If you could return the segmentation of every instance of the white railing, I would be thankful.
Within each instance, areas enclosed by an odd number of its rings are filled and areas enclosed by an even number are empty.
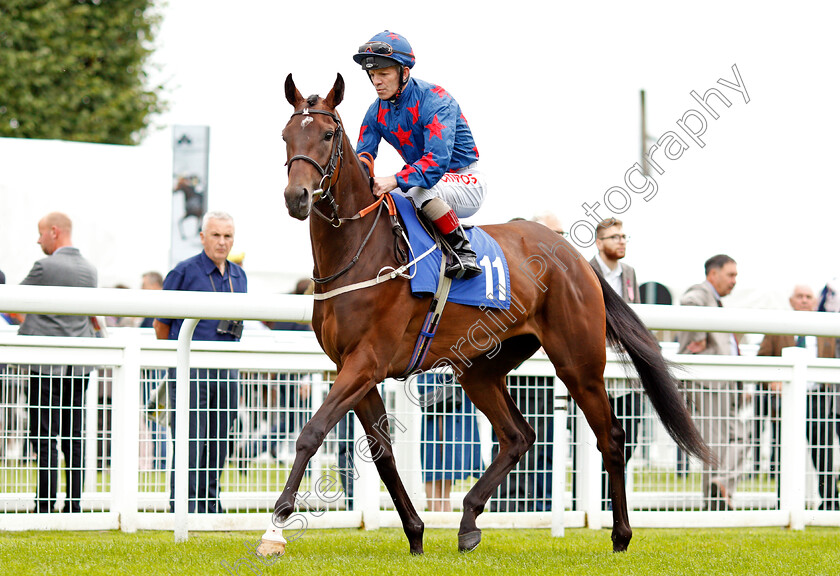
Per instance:
[[[105,339],[42,338],[0,334],[0,364],[74,364],[113,367],[113,382],[113,446],[110,491],[100,512],[73,516],[4,514],[5,529],[118,527],[129,532],[141,528],[174,529],[177,540],[187,538],[187,525],[193,529],[264,528],[266,513],[235,513],[212,516],[186,513],[186,467],[187,426],[178,429],[175,475],[176,504],[175,515],[140,512],[137,474],[140,413],[140,374],[143,366],[175,366],[177,361],[178,383],[187,382],[189,365],[212,368],[236,366],[254,370],[283,370],[326,374],[335,367],[318,349],[311,335],[256,339],[236,344],[180,341],[178,348],[132,329]],[[767,496],[775,503],[762,509],[727,512],[631,510],[631,523],[636,526],[771,525],[840,524],[839,513],[806,510],[806,476],[801,462],[808,449],[805,440],[805,414],[806,382],[840,383],[840,363],[835,360],[813,360],[793,349],[784,358],[724,357],[670,357],[686,367],[685,380],[783,381],[779,494]],[[307,321],[311,316],[312,297],[283,295],[250,295],[92,289],[0,286],[0,310],[6,312],[83,314],[88,315],[258,319],[278,321]],[[600,475],[600,455],[582,418],[577,418],[577,437],[574,465],[578,488],[573,492],[566,487],[565,396],[561,383],[556,382],[558,403],[553,408],[554,449],[553,493],[563,495],[551,513],[485,513],[480,526],[524,525],[552,525],[554,534],[561,534],[563,525],[599,527],[611,523],[611,512],[604,510],[595,478]],[[633,306],[651,329],[840,335],[840,315],[819,313],[668,307],[641,305]],[[359,462],[359,497],[353,510],[333,510],[307,518],[307,526],[399,526],[396,512],[381,509],[379,481],[372,464]],[[413,424],[420,416],[405,399],[401,383],[385,383],[394,400],[393,407]],[[547,360],[538,356],[520,366],[514,374],[553,378],[553,368]],[[428,525],[457,525],[457,513],[426,513]],[[177,404],[180,421],[186,422],[188,386],[179,384]],[[625,379],[623,368],[610,356],[605,376],[617,382]],[[398,462],[416,461],[416,453],[398,453]],[[281,484],[264,497],[272,501],[282,488]],[[422,505],[422,489],[412,480],[414,491]],[[402,444],[410,452],[418,445],[405,440]],[[325,386],[314,386],[313,390],[323,394]],[[313,391],[312,410],[319,403]],[[355,434],[361,436],[361,427],[356,423]],[[17,493],[12,498],[31,497]]]

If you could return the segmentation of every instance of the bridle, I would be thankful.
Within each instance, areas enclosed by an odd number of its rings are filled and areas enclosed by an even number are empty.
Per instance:
[[[291,170],[291,164],[296,160],[304,160],[313,165],[321,175],[319,186],[312,194],[312,210],[320,217],[335,227],[339,227],[343,221],[338,215],[338,206],[332,193],[332,187],[338,180],[343,152],[343,126],[338,115],[329,111],[305,108],[300,111],[294,112],[291,116],[317,114],[326,115],[333,119],[337,126],[333,139],[331,154],[326,167],[322,167],[317,161],[307,155],[295,155],[286,162],[287,172]],[[323,200],[328,201],[331,213],[329,218],[321,212],[314,204]],[[324,190],[325,182],[327,186]]]
[[[404,238],[407,246],[408,242],[398,220],[395,206],[392,199],[386,195],[381,196],[369,206],[361,210],[352,217],[342,218],[338,215],[339,207],[332,193],[332,187],[338,182],[343,152],[343,126],[337,114],[328,111],[304,108],[291,116],[317,114],[329,116],[337,125],[330,156],[326,167],[322,167],[317,161],[310,157],[302,154],[295,155],[286,162],[287,174],[295,160],[303,160],[313,165],[321,175],[318,189],[313,192],[312,212],[338,229],[344,222],[359,219],[376,210],[376,216],[370,229],[366,235],[353,259],[341,271],[326,277],[313,279],[316,284],[323,284],[334,280],[350,270],[359,259],[362,251],[370,239],[385,205],[392,220],[392,227],[395,237],[395,253],[399,262],[407,262],[407,254],[399,245],[399,239]],[[328,201],[332,216],[327,217],[314,204],[321,201]]]

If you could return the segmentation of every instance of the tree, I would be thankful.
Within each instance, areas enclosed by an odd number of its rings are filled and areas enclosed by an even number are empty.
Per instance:
[[[114,144],[136,144],[142,139],[154,115],[165,110],[162,85],[150,87],[146,67],[153,50],[153,37],[161,18],[154,8],[155,0],[3,0],[0,4],[0,137],[10,137],[69,140]]]

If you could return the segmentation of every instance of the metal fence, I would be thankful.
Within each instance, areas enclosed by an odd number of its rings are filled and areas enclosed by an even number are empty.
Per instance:
[[[0,334],[0,509],[3,529],[173,529],[175,521],[170,507],[172,472],[172,410],[166,386],[172,383],[176,354],[172,343],[156,341],[150,331],[122,329],[105,339],[21,337],[9,332]],[[840,513],[825,486],[836,483],[836,385],[840,380],[840,361],[810,359],[794,348],[785,358],[669,356],[683,364],[686,398],[693,398],[698,427],[720,427],[712,447],[736,450],[724,469],[735,479],[728,504],[714,507],[704,495],[702,464],[680,453],[612,354],[606,370],[608,389],[628,435],[628,500],[633,526],[840,525]],[[301,427],[322,402],[334,375],[332,363],[322,354],[311,332],[261,332],[248,334],[241,343],[193,343],[191,363],[198,387],[231,389],[236,402],[191,406],[192,417],[208,426],[206,451],[224,459],[217,484],[221,514],[210,514],[214,497],[201,492],[197,484],[220,460],[192,461],[190,529],[262,529],[286,480]],[[537,432],[537,443],[490,500],[479,525],[490,527],[610,526],[611,520],[602,465],[591,433],[545,358],[537,355],[514,371],[508,381],[511,394]],[[444,374],[382,384],[398,466],[405,485],[428,526],[458,526],[462,499],[497,450],[489,425],[459,390]],[[298,518],[306,527],[399,526],[399,520],[377,474],[360,425],[350,416],[333,430],[309,467],[298,497]],[[56,511],[73,508],[73,471],[81,480],[78,514],[26,514],[44,500],[38,492],[38,428],[31,428],[36,407],[52,409],[31,394],[33,378],[41,377],[46,366],[76,367],[73,381],[84,390],[78,439],[82,450],[76,461],[64,451],[76,434],[61,419],[55,447],[62,459],[42,462],[52,473]],[[780,394],[765,391],[764,382],[782,382]],[[425,393],[437,400],[424,409],[418,404]],[[210,420],[219,411],[230,413],[226,422]]]
[[[190,330],[183,329],[177,347],[136,329],[118,332],[106,339],[20,337],[0,332],[0,511],[3,529],[172,529],[179,541],[192,529],[265,529],[269,508],[284,485],[300,424],[321,405],[335,369],[309,333],[260,333],[237,344],[189,342]],[[666,354],[682,366],[686,398],[694,400],[698,425],[708,424],[713,448],[737,448],[724,467],[730,474],[713,479],[728,486],[728,499],[709,499],[699,463],[681,455],[659,425],[643,397],[640,404],[622,366],[609,354],[605,379],[625,428],[632,428],[627,479],[631,523],[636,526],[726,526],[840,524],[826,486],[836,486],[835,445],[837,385],[840,381],[839,360],[813,360],[804,350],[788,349],[784,358],[675,356],[671,348]],[[496,493],[478,522],[480,527],[552,526],[552,535],[562,535],[563,526],[602,527],[611,523],[599,454],[590,431],[546,359],[537,355],[513,371],[508,386],[537,432],[537,445]],[[418,406],[418,398],[430,389],[449,389],[445,374],[407,383],[387,381],[381,385],[389,415],[397,462],[408,490],[428,526],[458,526],[461,499],[494,454],[493,438],[486,421],[462,396],[442,394],[437,410]],[[4,311],[48,313],[307,321],[311,314],[311,297],[0,286]],[[309,467],[298,497],[296,514],[300,527],[400,526],[381,485],[360,425],[351,418],[333,431]],[[815,313],[635,305],[635,309],[651,329],[840,335],[840,315]],[[59,445],[60,440],[78,440],[70,425],[67,439],[48,433],[33,432],[31,382],[47,366],[63,366],[83,388],[82,453]],[[66,462],[44,460],[48,473],[38,489],[38,437],[55,437],[55,456],[68,461],[75,475],[65,473]],[[214,431],[194,446],[203,456],[189,456],[192,425]],[[780,382],[781,392],[771,394],[776,408],[763,409],[765,382]],[[39,502],[58,510],[80,507],[80,513],[26,514]],[[177,426],[177,451],[172,448],[172,399],[185,426]],[[217,396],[220,389],[235,390],[221,407]],[[175,479],[175,512],[170,514],[173,475]],[[220,409],[228,414],[226,421],[211,420]],[[160,384],[178,382],[177,395]],[[709,394],[709,382],[727,382]],[[52,407],[39,398],[35,409]],[[208,483],[208,474],[219,470],[221,474]],[[201,404],[201,391],[213,401]],[[191,471],[195,490],[188,492]]]

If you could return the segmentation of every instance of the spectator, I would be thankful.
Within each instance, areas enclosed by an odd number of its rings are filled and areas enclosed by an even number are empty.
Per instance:
[[[738,479],[742,471],[745,452],[745,424],[737,416],[742,403],[741,383],[725,381],[697,381],[689,394],[699,429],[718,462],[713,465],[704,465],[702,483],[706,508],[711,510],[732,509],[734,495]],[[708,259],[705,263],[706,281],[689,288],[679,302],[684,306],[699,306],[722,307],[721,298],[730,294],[736,284],[737,268],[736,262],[727,255],[719,254]],[[679,354],[729,355],[739,355],[738,343],[733,333],[712,333],[678,332]]]
[[[35,511],[41,513],[52,512],[56,503],[58,483],[58,456],[57,437],[61,437],[61,450],[64,455],[66,496],[61,512],[81,512],[81,494],[82,488],[84,395],[92,367],[73,365],[36,365],[30,367],[29,393],[30,413],[30,441],[37,452],[38,470]],[[21,284],[26,285],[87,287],[95,288],[97,284],[97,270],[72,244],[72,221],[64,213],[52,212],[38,222],[39,237],[38,242],[47,257],[36,262]],[[18,332],[23,335],[94,337],[94,331],[89,316],[28,314]]]
[[[822,501],[819,508],[823,510],[840,510],[837,491],[837,479],[834,474],[833,462],[834,438],[832,408],[834,391],[832,385],[808,382],[806,414],[806,435],[810,445],[811,458],[817,473],[819,495]],[[781,356],[783,348],[798,346],[806,349],[813,357],[828,358],[835,358],[835,339],[827,337],[780,335],[766,335],[763,340],[758,351],[758,356]],[[804,285],[796,285],[789,300],[792,308],[797,311],[814,311],[817,302],[813,289]],[[781,382],[770,382],[767,386],[769,395],[777,401],[781,388]]]
[[[451,375],[424,373],[417,378],[421,408],[424,414],[421,431],[421,464],[423,469],[428,511],[451,511],[450,495],[453,481],[476,475],[482,470],[479,437],[475,408]]]
[[[8,324],[12,324],[11,323],[6,317],[4,314],[0,314],[0,325]],[[1,269],[0,272],[0,284],[5,284],[5,276]]]
[[[163,276],[158,272],[154,271],[150,271],[142,275],[141,289],[146,290],[159,290],[163,289]],[[144,318],[140,324],[140,328],[153,328],[153,324],[154,318]]]
[[[132,317],[123,317],[109,316],[105,318],[107,327],[135,327],[139,325],[141,319]],[[119,283],[114,286],[115,289],[129,289],[128,285],[121,283]]]
[[[840,278],[835,277],[826,284],[821,293],[820,301],[817,310],[824,312],[840,312]],[[836,427],[836,436],[840,439],[840,398],[835,388],[833,407],[833,416]],[[836,357],[840,357],[840,338],[836,338]]]
[[[231,369],[202,369],[190,370],[189,467],[188,512],[222,512],[219,496],[219,478],[228,453],[228,437],[238,405],[238,371]],[[204,250],[197,255],[181,262],[168,273],[163,285],[164,290],[243,293],[247,291],[247,278],[241,267],[226,260],[234,242],[234,222],[229,214],[222,212],[209,212],[204,215],[200,237]],[[242,330],[242,321],[224,320],[201,320],[195,328],[193,340],[239,341]],[[153,322],[157,338],[176,340],[184,320],[159,318]],[[171,427],[173,439],[175,434],[176,383],[171,369],[168,393],[172,410]],[[170,504],[174,512],[174,474],[172,474]]]
[[[565,233],[561,220],[553,213],[548,211],[544,211],[534,216],[534,221],[542,224],[559,234],[564,237]]]
[[[141,371],[141,403],[147,410],[147,417],[140,425],[140,470],[165,470],[166,464],[167,428],[165,420],[167,395],[167,371],[163,369],[143,367]],[[163,290],[163,277],[159,272],[150,271],[143,274],[141,280],[141,290]],[[153,328],[154,318],[147,317],[140,320],[139,328]]]
[[[613,218],[598,223],[596,245],[598,252],[589,263],[603,275],[612,289],[627,303],[640,303],[640,296],[634,268],[621,261],[626,256],[626,249],[629,238],[623,231],[623,221]],[[626,434],[625,439],[624,454],[625,464],[628,464],[638,443],[638,438],[642,422],[643,399],[642,392],[635,390],[626,390],[616,394],[610,393],[610,401],[614,412]],[[602,494],[604,498],[608,498],[607,485],[607,478],[603,475]]]

